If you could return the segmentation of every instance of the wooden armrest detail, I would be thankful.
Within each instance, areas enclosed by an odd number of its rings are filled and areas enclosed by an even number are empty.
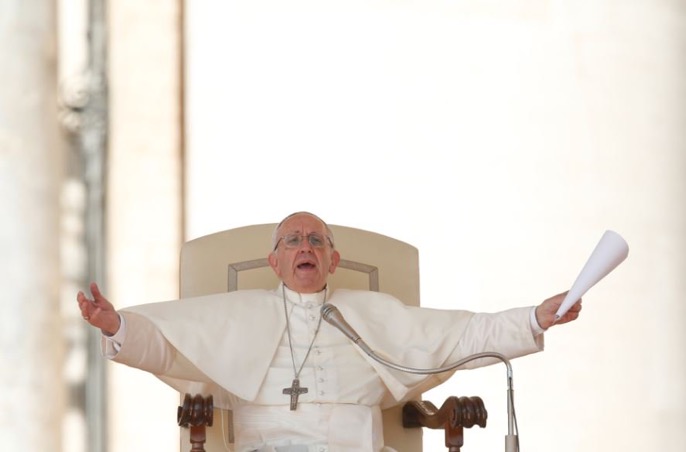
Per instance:
[[[418,428],[425,427],[433,429],[445,429],[445,444],[450,452],[459,452],[464,442],[463,428],[470,428],[476,425],[485,428],[487,420],[487,412],[481,398],[477,397],[451,397],[447,398],[439,410],[429,401],[410,401],[403,406],[402,419],[404,428]]]
[[[190,434],[191,452],[205,452],[204,445],[206,441],[206,426],[212,426],[213,422],[213,399],[212,395],[205,397],[199,394],[192,397],[190,394],[185,394],[183,404],[177,408],[177,422],[180,427],[190,428]]]
[[[487,421],[487,412],[481,398],[477,397],[460,397],[450,396],[443,404],[439,410],[431,402],[425,401],[413,401],[407,402],[403,408],[403,424],[405,428],[420,427],[425,427],[435,429],[441,429],[448,425],[452,427],[460,426],[470,428],[476,425],[485,428]]]

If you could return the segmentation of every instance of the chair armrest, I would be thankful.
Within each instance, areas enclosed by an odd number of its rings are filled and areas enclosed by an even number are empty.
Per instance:
[[[445,429],[445,443],[450,452],[458,452],[464,443],[463,428],[470,428],[476,425],[485,428],[488,416],[482,399],[478,397],[459,397],[450,396],[439,409],[429,401],[410,401],[403,406],[402,419],[404,428],[419,428],[424,427],[434,429]]]

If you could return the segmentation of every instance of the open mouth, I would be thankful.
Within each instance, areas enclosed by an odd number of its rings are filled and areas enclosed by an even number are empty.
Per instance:
[[[296,268],[300,270],[312,270],[316,268],[316,264],[312,261],[308,260],[303,260],[296,265]]]

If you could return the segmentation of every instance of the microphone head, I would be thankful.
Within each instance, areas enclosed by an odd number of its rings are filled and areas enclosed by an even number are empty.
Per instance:
[[[355,343],[360,342],[360,337],[350,325],[346,321],[336,306],[326,303],[321,308],[321,313],[322,319],[333,326],[338,329]]]
[[[322,318],[329,323],[331,318],[338,316],[336,315],[340,315],[338,309],[333,305],[326,303],[324,303],[320,310]]]

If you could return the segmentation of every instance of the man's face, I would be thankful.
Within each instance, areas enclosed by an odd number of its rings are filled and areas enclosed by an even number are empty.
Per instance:
[[[280,239],[276,249],[268,257],[270,265],[276,274],[289,289],[302,293],[314,293],[322,290],[325,286],[329,274],[334,272],[340,259],[339,253],[333,249],[327,237],[326,228],[319,219],[307,214],[297,214],[284,222],[277,232],[277,239]],[[312,234],[317,234],[325,240],[323,246],[315,246],[311,244],[307,237]],[[301,237],[299,245],[295,246],[290,242],[280,238],[294,234]]]

